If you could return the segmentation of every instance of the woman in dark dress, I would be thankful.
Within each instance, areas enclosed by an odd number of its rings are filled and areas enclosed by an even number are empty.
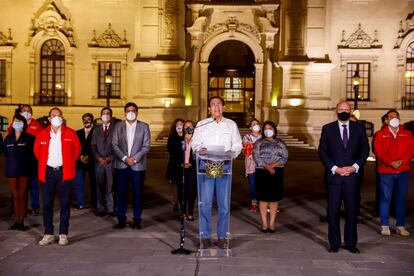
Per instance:
[[[26,132],[27,124],[26,120],[22,115],[18,114],[13,117],[12,130],[10,134],[6,136],[3,145],[3,151],[6,158],[5,167],[5,175],[11,188],[13,196],[16,220],[10,229],[23,231],[27,229],[24,225],[24,219],[26,215],[26,208],[28,192],[28,185],[29,177],[32,176],[35,169],[33,166],[35,160],[33,151],[34,137]]]
[[[266,121],[263,125],[263,131],[262,138],[255,142],[253,150],[253,158],[256,164],[256,177],[255,181],[257,198],[259,202],[259,208],[262,222],[261,231],[275,233],[275,225],[278,206],[278,202],[283,198],[283,188],[284,166],[288,158],[288,153],[287,148],[284,142],[276,137],[277,133],[276,125],[271,121]],[[268,222],[267,211],[268,206],[270,210],[270,218]]]
[[[174,198],[174,206],[173,211],[178,213],[178,199],[177,186],[182,180],[182,168],[181,164],[182,156],[182,143],[184,140],[183,128],[184,124],[184,120],[179,118],[174,121],[171,127],[167,143],[167,149],[170,155],[167,167],[166,177],[170,182],[172,187]]]

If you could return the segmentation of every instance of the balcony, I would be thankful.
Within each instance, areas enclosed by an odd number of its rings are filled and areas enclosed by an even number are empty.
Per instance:
[[[49,106],[53,105],[54,106],[66,106],[67,104],[67,95],[65,92],[55,91],[57,92],[47,91],[43,91],[34,95],[34,105],[38,105]]]
[[[405,110],[414,110],[414,98],[412,98],[402,97],[402,109]]]

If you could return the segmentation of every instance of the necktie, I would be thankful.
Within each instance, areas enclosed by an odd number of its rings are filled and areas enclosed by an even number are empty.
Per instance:
[[[109,133],[108,128],[108,127],[109,126],[104,126],[104,136],[106,139]]]
[[[342,125],[343,127],[343,145],[345,149],[347,148],[348,138],[348,136],[347,125]]]

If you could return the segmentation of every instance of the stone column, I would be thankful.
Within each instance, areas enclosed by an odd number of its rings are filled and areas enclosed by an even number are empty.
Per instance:
[[[200,65],[200,94],[199,92],[200,98],[200,118],[202,118],[206,117],[208,105],[207,106],[208,96],[208,71],[209,63],[205,62],[201,62]]]
[[[263,70],[264,64],[262,63],[256,63],[254,64],[255,68],[255,117],[262,121],[266,118],[268,112],[264,103],[263,98]],[[262,118],[262,112],[263,110],[263,114],[264,118]]]

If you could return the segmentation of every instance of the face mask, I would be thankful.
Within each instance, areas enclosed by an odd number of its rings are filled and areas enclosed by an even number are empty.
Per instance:
[[[128,121],[134,121],[136,118],[136,114],[133,112],[128,112],[126,117]]]
[[[101,116],[101,120],[105,123],[109,122],[110,120],[110,116],[105,114]]]
[[[187,134],[191,134],[190,135],[194,133],[194,128],[188,127],[186,128],[184,128],[184,132]]]
[[[337,114],[339,120],[342,121],[348,121],[350,117],[350,113],[348,112],[342,112]]]
[[[275,132],[271,129],[268,129],[264,130],[264,133],[265,137],[269,138],[272,137],[273,137],[274,133]]]
[[[254,125],[252,128],[253,131],[255,132],[259,132],[260,130],[260,126],[258,125]]]
[[[89,128],[93,125],[89,122],[85,122],[84,125],[85,128]]]
[[[15,129],[17,131],[22,131],[24,127],[24,123],[19,121],[14,121],[12,126],[14,130]]]
[[[52,126],[56,127],[60,127],[62,125],[63,119],[61,117],[57,116],[56,116],[52,118],[51,121]]]
[[[20,114],[27,120],[30,120],[32,116],[32,114],[28,112],[24,112]]]
[[[176,128],[177,133],[178,132],[182,132],[183,128],[183,126],[181,125],[177,125]]]
[[[394,118],[390,120],[389,123],[391,127],[396,128],[400,125],[400,120],[398,118]]]

